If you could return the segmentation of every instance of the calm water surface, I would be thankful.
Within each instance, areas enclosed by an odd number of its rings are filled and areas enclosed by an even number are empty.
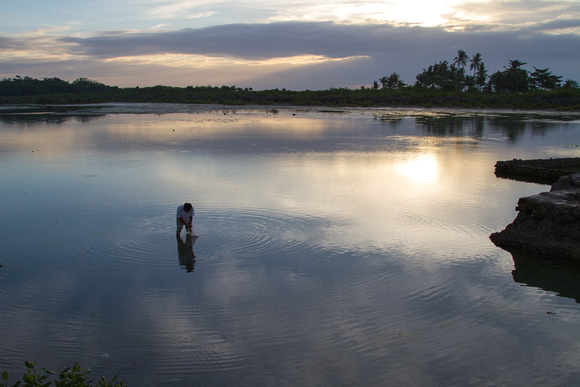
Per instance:
[[[580,270],[520,260],[490,243],[488,236],[513,221],[517,198],[549,190],[547,186],[495,178],[493,171],[496,160],[579,156],[580,117],[491,112],[367,109],[336,111],[285,109],[226,109],[212,106],[150,105],[114,105],[86,107],[74,113],[17,114],[6,108],[0,112],[0,368],[9,371],[13,383],[24,370],[25,359],[56,370],[79,361],[97,376],[118,377],[129,386],[244,385],[380,386],[577,385],[580,375]],[[195,206],[194,226],[200,237],[193,241],[175,238],[175,208],[187,200]]]

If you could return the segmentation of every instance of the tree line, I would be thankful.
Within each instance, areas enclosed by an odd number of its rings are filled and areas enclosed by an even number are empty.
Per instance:
[[[23,77],[17,74],[14,78],[4,78],[0,80],[0,96],[25,96],[46,94],[79,93],[94,92],[92,93],[104,92],[115,88],[87,78],[79,78],[71,82],[66,81],[55,77],[51,78],[36,79],[28,76]]]
[[[517,60],[509,60],[508,66],[504,66],[504,70],[495,72],[490,77],[481,56],[478,52],[470,58],[464,50],[459,50],[456,56],[451,63],[447,59],[431,65],[416,76],[416,83],[410,87],[449,91],[474,91],[497,92],[524,92],[534,90],[579,89],[579,82],[569,79],[562,83],[563,76],[553,75],[549,68],[541,69],[535,67],[533,72],[521,68],[528,63]],[[374,81],[372,87],[374,90],[383,89],[394,90],[410,86],[403,83],[399,76],[396,72]],[[466,70],[468,63],[472,75]]]
[[[548,69],[535,69],[531,72],[522,68],[526,63],[516,60],[510,60],[509,65],[489,76],[481,55],[477,53],[471,58],[461,49],[453,61],[441,61],[430,66],[417,75],[414,85],[406,85],[396,72],[381,78],[372,85],[358,88],[332,88],[325,90],[313,90],[293,91],[284,89],[256,90],[231,86],[198,86],[176,87],[158,85],[151,87],[125,87],[109,86],[87,78],[79,78],[71,82],[56,78],[37,79],[27,76],[0,79],[0,104],[41,104],[45,105],[120,102],[147,102],[207,104],[244,105],[353,106],[364,107],[396,106],[401,107],[412,106],[435,107],[554,109],[573,111],[580,111],[580,89],[577,82],[572,80],[562,81],[562,77],[555,75]]]

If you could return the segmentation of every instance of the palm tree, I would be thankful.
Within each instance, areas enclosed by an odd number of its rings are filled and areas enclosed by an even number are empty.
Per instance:
[[[509,60],[509,66],[508,70],[517,70],[524,65],[528,63],[524,62],[522,62],[518,60]]]
[[[379,78],[379,82],[381,82],[382,87],[384,90],[387,86],[388,78],[385,76],[381,78]]]
[[[509,66],[498,76],[504,78],[501,82],[502,86],[506,91],[513,92],[521,92],[529,90],[529,83],[528,72],[524,69],[520,68],[527,63],[516,60],[509,60]]]
[[[474,78],[479,70],[482,64],[482,57],[480,53],[476,53],[471,59],[470,62],[471,62],[470,66],[470,70],[473,70],[474,72]]]
[[[476,79],[476,83],[480,88],[480,90],[483,89],[486,83],[487,75],[487,71],[483,62],[481,62],[477,71]]]
[[[457,57],[454,58],[453,64],[457,66],[459,68],[465,67],[469,58],[465,51],[463,50],[459,50],[458,53]]]

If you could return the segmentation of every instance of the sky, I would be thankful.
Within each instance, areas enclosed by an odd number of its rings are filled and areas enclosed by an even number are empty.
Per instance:
[[[372,0],[368,1],[348,0],[93,0],[3,0],[0,4],[0,78],[11,78],[18,75],[36,78],[56,77],[69,81],[83,77],[107,84],[123,87],[164,85],[173,86],[234,86],[259,90],[269,89],[314,90],[343,87],[357,88],[396,71],[407,84],[413,84],[417,75],[430,65],[445,60],[452,62],[459,50],[464,50],[471,59],[478,52],[490,74],[502,70],[512,60],[524,61],[526,70],[549,68],[554,74],[580,82],[580,0]]]

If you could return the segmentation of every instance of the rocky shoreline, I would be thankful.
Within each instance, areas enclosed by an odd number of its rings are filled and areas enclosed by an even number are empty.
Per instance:
[[[502,231],[490,234],[490,239],[497,246],[513,253],[521,252],[537,257],[580,264],[580,173],[572,173],[580,169],[580,158],[569,158],[567,159],[526,160],[514,160],[506,162],[497,162],[496,167],[496,175],[525,181],[548,184],[552,184],[551,192],[543,192],[537,195],[519,198],[516,209],[519,213],[513,222]]]
[[[498,161],[495,166],[495,176],[504,178],[550,185],[556,182],[560,177],[580,172],[580,158],[561,158],[551,159],[538,159],[526,160],[516,159],[505,161]]]

